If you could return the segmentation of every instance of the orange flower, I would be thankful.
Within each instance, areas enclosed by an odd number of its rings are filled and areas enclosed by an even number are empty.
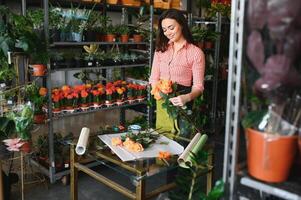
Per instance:
[[[171,158],[171,156],[170,152],[164,151],[159,151],[158,157],[159,159],[163,159],[167,160]]]
[[[81,97],[86,98],[88,96],[88,92],[86,90],[82,90],[81,93]]]
[[[74,90],[79,91],[81,91],[85,89],[85,85],[76,85],[75,87],[74,85]]]
[[[65,97],[68,99],[73,99],[73,97],[72,93],[69,94]]]
[[[88,89],[92,87],[92,85],[91,84],[87,84],[85,85],[86,89]]]
[[[118,137],[114,137],[116,138],[112,138],[111,141],[112,145],[117,146],[122,146],[122,144],[123,144],[121,139]]]
[[[162,93],[167,94],[171,93],[172,91],[172,81],[170,80],[161,80],[157,83],[159,84],[158,86]]]
[[[121,88],[117,87],[116,89],[118,94],[121,94],[119,95],[123,94],[124,90]]]
[[[78,92],[74,91],[73,91],[72,95],[74,96],[72,97],[78,98],[79,96]]]
[[[144,150],[143,146],[140,143],[132,141],[131,139],[127,138],[126,138],[125,142],[123,142],[124,147],[128,150],[131,151],[136,152],[140,152]]]
[[[108,95],[112,95],[113,94],[113,90],[108,88],[106,90],[106,94]]]
[[[163,99],[162,98],[160,94],[160,90],[156,85],[153,89],[152,87],[151,94],[155,96],[153,97],[157,100]]]
[[[92,90],[92,94],[95,96],[99,96],[100,95],[100,91],[98,90]]]
[[[47,88],[41,87],[39,90],[40,97],[41,96],[46,96],[47,92]]]
[[[52,101],[55,102],[59,102],[60,98],[61,100],[60,95],[58,95],[52,94]]]
[[[65,86],[61,86],[63,87],[61,88],[63,92],[67,92],[71,90],[70,86],[68,85],[63,85]]]

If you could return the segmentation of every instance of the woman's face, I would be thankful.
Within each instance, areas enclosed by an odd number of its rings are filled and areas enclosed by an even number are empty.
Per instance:
[[[168,18],[164,18],[166,19],[163,19],[161,24],[163,31],[164,35],[172,42],[176,42],[179,41],[180,38],[183,37],[182,34],[182,28],[181,26],[176,20]]]

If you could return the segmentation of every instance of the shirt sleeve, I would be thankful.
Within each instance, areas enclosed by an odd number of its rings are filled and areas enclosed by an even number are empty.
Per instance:
[[[160,77],[160,71],[159,67],[160,61],[159,54],[156,50],[154,56],[154,57],[152,65],[151,73],[149,81],[150,84],[154,84],[159,81]]]
[[[202,50],[198,48],[197,49],[195,52],[192,65],[193,81],[193,88],[197,89],[201,91],[205,90],[204,89],[204,83],[205,65],[205,56]]]

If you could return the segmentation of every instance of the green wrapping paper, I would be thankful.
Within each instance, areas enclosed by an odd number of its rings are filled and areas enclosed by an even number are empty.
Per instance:
[[[182,154],[178,159],[178,163],[180,167],[187,168],[191,167],[195,164],[193,160],[193,154],[198,154],[198,153],[204,146],[208,138],[208,137],[206,134],[200,135],[198,132],[193,139],[191,141]]]

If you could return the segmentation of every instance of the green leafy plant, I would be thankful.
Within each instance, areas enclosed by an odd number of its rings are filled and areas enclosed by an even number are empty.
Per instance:
[[[119,33],[121,35],[128,35],[130,32],[130,27],[129,29],[128,25],[122,24],[120,25],[118,25],[117,28],[117,33]]]
[[[15,124],[13,120],[6,117],[0,117],[0,139],[1,141],[8,138],[14,133],[15,129]]]
[[[127,133],[123,135],[121,135],[121,140],[124,142],[126,139],[127,138],[131,139],[132,141],[140,143],[143,147],[145,149],[151,145],[152,144],[156,142],[156,141],[160,136],[160,134],[154,133],[156,131],[152,130],[146,130],[139,133],[140,134],[135,134],[131,132]]]
[[[32,9],[34,10],[29,10],[26,14],[26,15],[31,21],[33,25],[34,29],[42,29],[44,20],[44,16],[43,9]]]
[[[28,85],[25,87],[26,97],[28,99],[33,103],[34,107],[34,114],[40,114],[44,113],[42,109],[43,106],[46,102],[47,101],[46,96],[42,96],[39,91],[40,91],[40,89],[36,83],[34,81],[32,84]]]
[[[193,26],[191,29],[191,31],[194,41],[199,42],[203,41],[206,38],[207,30],[204,29],[199,26]]]
[[[171,200],[192,200],[196,199],[205,200],[217,200],[223,195],[224,191],[224,183],[221,181],[217,181],[213,189],[207,195],[203,193],[200,186],[203,179],[203,175],[207,173],[208,171],[212,170],[212,166],[208,165],[207,158],[208,160],[208,153],[202,149],[195,154],[191,152],[192,154],[192,159],[194,164],[190,167],[186,169],[187,168],[179,168],[178,173],[176,177],[176,181],[177,187],[174,191],[170,192],[169,196]]]
[[[15,125],[15,131],[19,137],[23,140],[29,140],[31,137],[30,130],[32,126],[33,122],[33,110],[30,106],[26,105],[19,105],[19,107],[15,110],[12,111],[7,114],[7,118],[8,118],[14,121]]]
[[[10,81],[14,79],[16,75],[14,68],[10,67],[7,61],[7,58],[3,57],[0,56],[0,82],[5,82]]]

